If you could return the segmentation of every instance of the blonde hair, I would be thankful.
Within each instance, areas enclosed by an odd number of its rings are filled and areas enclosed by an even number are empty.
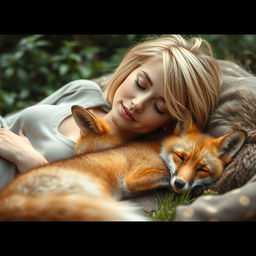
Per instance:
[[[179,35],[164,35],[150,40],[146,40],[132,47],[128,53],[124,57],[120,64],[115,71],[108,84],[104,93],[106,99],[112,103],[116,91],[130,73],[146,62],[157,59],[162,59],[163,65],[164,97],[167,108],[171,116],[177,120],[185,121],[187,113],[191,113],[192,116],[199,128],[203,128],[206,123],[209,114],[216,106],[219,97],[221,81],[221,72],[218,63],[214,57],[210,44],[204,39],[197,37],[186,39]]]

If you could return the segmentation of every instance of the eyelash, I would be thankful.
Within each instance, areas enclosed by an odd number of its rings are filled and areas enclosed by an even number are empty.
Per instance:
[[[153,103],[155,109],[159,114],[163,115],[165,113],[161,111],[157,106],[156,102]]]
[[[143,90],[147,89],[141,85],[138,78],[136,78],[135,81],[136,86],[140,89]]]
[[[144,90],[143,91],[147,89],[141,85],[138,78],[136,78],[135,81],[135,83],[138,89],[139,88],[140,90]],[[158,107],[155,101],[154,101],[153,105],[155,110],[160,114],[162,115],[165,113],[161,111]]]
[[[181,160],[182,164],[185,160],[184,156],[181,155],[177,153],[175,153],[179,158]]]

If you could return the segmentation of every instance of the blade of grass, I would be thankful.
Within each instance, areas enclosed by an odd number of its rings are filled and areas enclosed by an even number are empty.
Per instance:
[[[151,213],[151,218],[156,221],[171,221],[175,219],[176,211],[177,206],[182,205],[188,205],[192,203],[196,198],[191,196],[190,191],[188,191],[182,194],[178,194],[172,191],[171,190],[162,200],[159,196],[158,199],[160,207],[155,211]],[[204,190],[203,194],[201,195],[214,195],[219,194],[215,191],[209,190]]]

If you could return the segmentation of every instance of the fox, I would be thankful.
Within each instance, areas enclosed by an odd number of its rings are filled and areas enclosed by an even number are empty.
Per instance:
[[[31,170],[18,176],[5,187],[0,193],[0,221],[151,221],[150,217],[146,215],[140,207],[128,199],[154,189],[163,188],[172,189],[179,194],[194,187],[214,181],[220,176],[225,165],[230,161],[242,145],[246,135],[244,131],[233,131],[219,138],[214,138],[201,132],[190,118],[182,125],[178,122],[173,132],[169,135],[161,139],[144,141],[133,141],[125,144],[121,138],[114,135],[105,122],[80,106],[72,106],[72,114],[81,131],[81,135],[74,148],[74,156],[70,158],[59,160]]]

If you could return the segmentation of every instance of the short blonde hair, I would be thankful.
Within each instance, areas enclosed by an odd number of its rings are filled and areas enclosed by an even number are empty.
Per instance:
[[[162,35],[162,36],[141,42],[130,49],[121,62],[113,74],[108,84],[104,93],[106,99],[112,103],[116,91],[130,73],[146,62],[157,59],[162,59],[163,65],[164,97],[167,108],[172,118],[177,120],[184,121],[189,111],[199,128],[203,128],[206,123],[209,114],[216,106],[219,97],[221,81],[221,72],[218,63],[214,57],[210,44],[204,39],[197,37],[186,39],[179,35]]]

